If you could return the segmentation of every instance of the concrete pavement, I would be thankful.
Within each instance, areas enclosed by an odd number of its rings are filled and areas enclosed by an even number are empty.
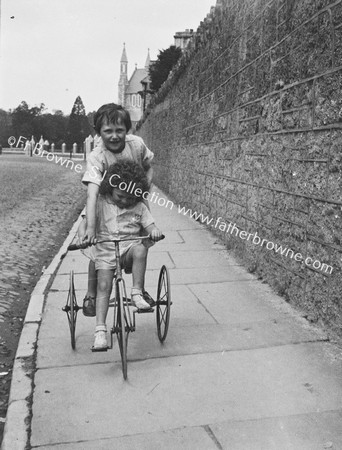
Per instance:
[[[128,381],[123,380],[118,345],[105,353],[92,353],[94,319],[78,314],[76,329],[76,350],[72,351],[66,315],[61,309],[66,302],[70,269],[74,270],[77,301],[81,304],[87,280],[87,260],[78,252],[68,252],[55,274],[53,266],[45,276],[45,304],[41,293],[39,306],[29,310],[19,352],[3,446],[4,450],[24,449],[25,430],[32,448],[77,450],[112,449],[142,450],[167,449],[206,450],[289,450],[342,449],[342,361],[339,349],[327,341],[324,333],[310,325],[268,287],[250,274],[233,259],[216,238],[196,222],[164,207],[151,205],[158,226],[166,233],[166,238],[150,250],[146,284],[147,290],[155,297],[159,268],[164,263],[170,268],[172,299],[170,329],[165,343],[161,346],[156,334],[155,315],[147,314],[138,316],[136,331],[130,335],[128,346]],[[33,384],[25,372],[25,351],[34,351],[35,369]],[[28,401],[28,390],[33,388],[31,429],[22,430]],[[75,226],[65,246],[70,242],[75,231]],[[108,317],[109,327],[112,319],[110,310]]]

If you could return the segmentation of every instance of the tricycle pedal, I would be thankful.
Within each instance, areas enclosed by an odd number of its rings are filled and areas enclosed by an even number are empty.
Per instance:
[[[133,312],[136,313],[140,314],[147,313],[153,313],[154,311],[154,309],[152,308],[148,308],[150,309],[137,309]]]
[[[91,347],[91,351],[94,352],[105,352],[111,347],[106,346],[108,347],[101,348],[97,348]]]

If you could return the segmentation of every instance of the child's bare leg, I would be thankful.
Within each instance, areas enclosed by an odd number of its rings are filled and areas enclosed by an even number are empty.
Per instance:
[[[146,302],[143,296],[144,289],[145,275],[146,270],[148,249],[142,244],[138,244],[130,248],[126,256],[126,262],[128,266],[132,266],[132,272],[133,282],[131,295],[133,303],[140,309],[149,309],[150,305]]]
[[[91,260],[89,261],[88,270],[88,285],[87,296],[91,297],[96,298],[97,288],[97,277],[95,267],[95,262]]]
[[[96,283],[96,276],[95,265],[94,261],[90,260],[88,266],[88,287],[86,295],[83,301],[83,314],[86,316],[95,316],[95,308],[96,288],[97,290]],[[82,243],[85,234],[86,228],[86,222],[85,217],[81,222],[77,232],[79,241]]]
[[[112,286],[114,275],[114,270],[107,270],[101,269],[97,271],[97,282],[96,305],[96,325],[105,325],[108,309],[110,295],[112,290]]]
[[[88,287],[86,295],[83,301],[83,315],[91,317],[96,315],[95,306],[95,302],[97,290],[97,277],[95,267],[95,262],[90,259],[88,267]]]
[[[93,351],[106,351],[108,347],[107,340],[106,318],[108,310],[109,298],[111,293],[114,270],[99,269],[97,272],[97,280],[96,307],[96,319],[95,338],[93,346]]]
[[[140,244],[134,246],[130,249],[131,253],[132,261],[132,268],[133,288],[136,288],[142,290],[144,289],[145,277],[147,261],[147,257],[148,251],[146,247]]]

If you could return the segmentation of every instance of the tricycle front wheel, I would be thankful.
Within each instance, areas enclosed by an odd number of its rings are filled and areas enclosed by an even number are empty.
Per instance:
[[[129,307],[125,286],[123,281],[116,283],[116,298],[114,310],[114,332],[116,333],[121,357],[123,377],[126,381],[127,377],[127,348],[129,333],[132,329],[132,324]]]

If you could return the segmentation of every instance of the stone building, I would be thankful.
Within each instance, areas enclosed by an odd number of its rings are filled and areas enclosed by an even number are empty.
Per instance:
[[[193,29],[187,29],[184,31],[180,32],[176,32],[174,36],[174,44],[175,46],[180,48],[183,50],[185,49],[194,36],[195,33],[194,33]]]
[[[124,45],[120,63],[120,77],[118,85],[118,104],[122,105],[129,111],[134,129],[136,125],[142,117],[145,107],[148,103],[150,98],[150,81],[148,71],[149,67],[153,62],[150,58],[149,49],[144,68],[138,68],[135,64],[135,68],[129,80],[128,77],[128,60],[125,45]],[[184,50],[195,35],[193,29],[187,29],[184,31],[175,33],[174,38],[174,45]]]
[[[150,82],[148,73],[148,69],[151,63],[149,51],[148,52],[144,68],[138,68],[135,64],[135,68],[129,80],[128,77],[127,71],[128,67],[128,60],[124,43],[124,46],[120,62],[120,77],[118,85],[118,103],[126,108],[129,112],[131,117],[133,129],[134,129],[137,122],[139,121],[143,114],[145,104],[148,100],[148,94]]]

